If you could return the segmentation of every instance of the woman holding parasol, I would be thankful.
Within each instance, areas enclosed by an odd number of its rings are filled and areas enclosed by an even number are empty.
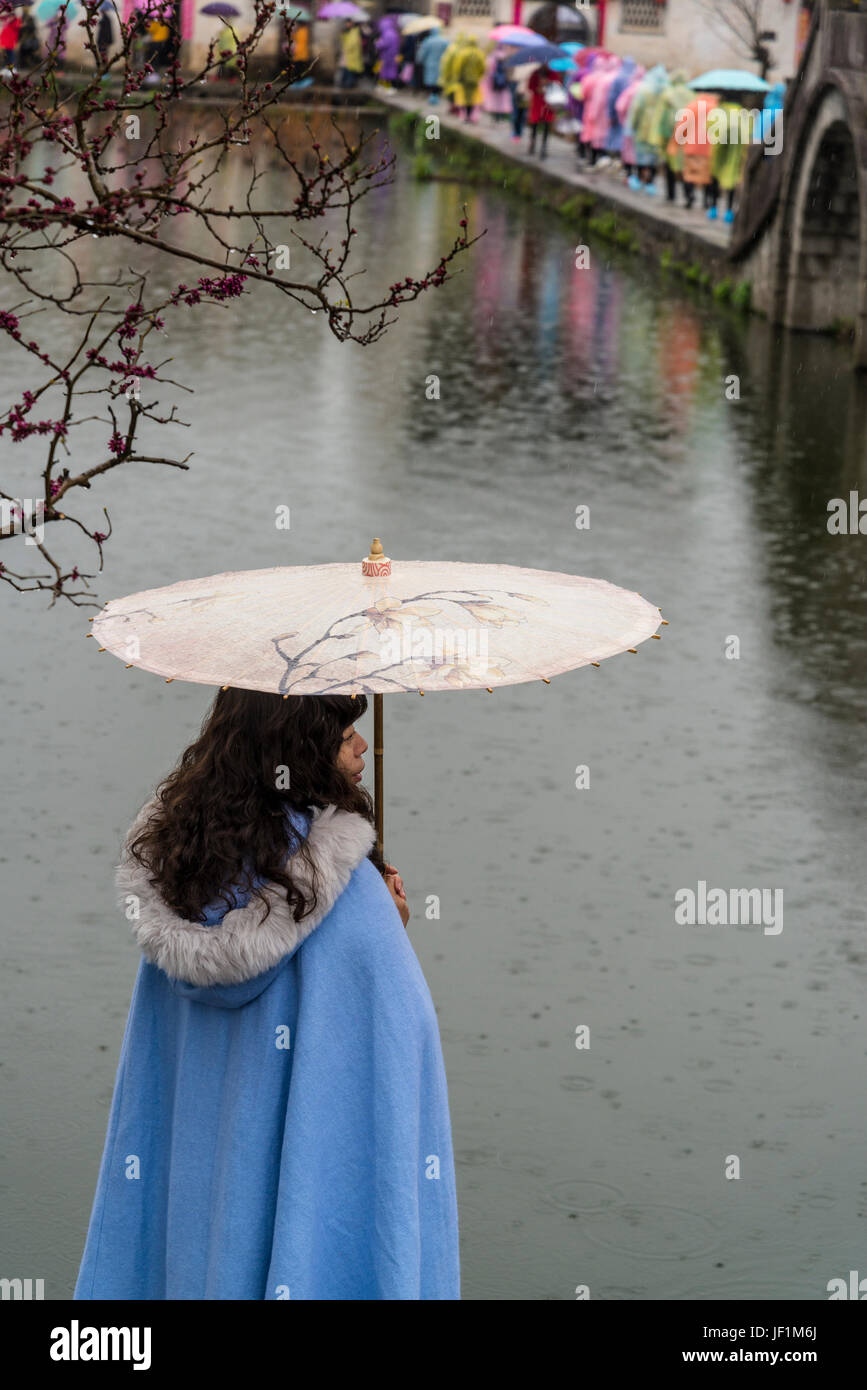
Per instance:
[[[460,1298],[455,1177],[446,1083],[435,1009],[404,927],[409,916],[400,875],[382,860],[382,704],[385,692],[457,691],[536,681],[636,648],[664,621],[649,602],[606,581],[513,566],[427,561],[390,562],[377,538],[363,561],[225,573],[112,599],[89,633],[127,662],[162,675],[221,687],[200,736],[133,822],[116,878],[142,956],[124,1039],[95,1202],[75,1297],[82,1299],[456,1299]],[[376,817],[360,784],[367,746],[354,727],[368,692],[373,694]]]
[[[96,1194],[75,1299],[413,1300],[459,1299],[457,1208],[446,1082],[434,1004],[404,928],[409,915],[400,875],[377,854],[371,800],[360,784],[367,745],[354,725],[368,705],[364,696],[280,696],[269,692],[220,690],[200,734],[137,816],[127,838],[117,878],[142,953],[123,1044]]]

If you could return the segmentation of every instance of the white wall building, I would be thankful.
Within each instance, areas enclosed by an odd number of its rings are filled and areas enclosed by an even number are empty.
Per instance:
[[[723,19],[726,9],[736,20],[736,13],[726,0],[625,0],[610,0],[606,7],[604,46],[620,56],[631,56],[647,67],[662,61],[670,71],[680,67],[691,77],[712,68],[736,68],[758,73],[758,66],[727,28]],[[799,6],[797,0],[764,0],[761,12],[762,28],[776,37],[764,41],[772,56],[772,66],[768,74],[769,81],[784,80],[794,75],[797,67],[796,54]]]
[[[660,61],[671,70],[681,66],[691,77],[711,67],[734,67],[757,71],[756,63],[738,45],[720,18],[732,0],[600,0],[596,3],[576,3],[575,8],[587,18],[593,36],[602,25],[604,46],[618,55],[631,56],[648,67]],[[763,0],[762,24],[776,38],[766,41],[774,61],[768,78],[773,81],[794,75],[798,52],[806,27],[802,0]],[[515,0],[407,0],[406,8],[450,17],[452,33],[461,28],[483,39],[494,24],[513,22],[516,12]],[[188,71],[203,64],[209,41],[219,32],[221,22],[198,13],[205,0],[174,0],[183,47],[184,67]],[[320,45],[324,55],[332,50],[337,26],[330,24],[314,24],[314,51]],[[241,14],[233,23],[240,35],[252,28],[253,0],[233,0]],[[277,54],[279,33],[277,21],[273,22],[260,43],[259,54]],[[68,30],[67,52],[73,60],[81,54],[81,33],[74,18]],[[519,21],[528,25],[539,8],[538,0],[521,0]],[[136,0],[115,0],[123,19],[129,18]],[[360,0],[375,18],[386,7],[378,0]],[[306,0],[311,11],[317,8],[318,0]]]

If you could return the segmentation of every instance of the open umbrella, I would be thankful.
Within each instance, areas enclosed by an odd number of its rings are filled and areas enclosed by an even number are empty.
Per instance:
[[[559,28],[573,27],[586,25],[586,20],[576,7],[559,4],[556,9],[556,22]]]
[[[745,70],[729,70],[719,69],[706,72],[686,83],[692,90],[718,93],[731,92],[738,93],[745,92],[766,92],[770,90],[770,84],[756,75]]]
[[[382,849],[382,694],[477,690],[533,681],[548,683],[557,674],[635,649],[663,623],[659,610],[638,594],[599,579],[504,565],[427,561],[390,561],[375,539],[365,560],[354,562],[222,573],[112,599],[92,622],[99,649],[167,679],[288,694],[373,694],[374,700],[375,799],[378,842]]]
[[[46,21],[55,17],[63,6],[63,0],[42,0],[36,10],[37,17]],[[75,16],[79,7],[75,0],[70,0],[65,9],[65,17],[68,22]]]
[[[522,44],[537,41],[543,37],[535,31],[523,25],[501,24],[494,27],[488,34],[488,39],[505,44]]]
[[[434,16],[408,16],[404,24],[402,16],[400,26],[402,35],[411,35],[426,32],[432,29],[441,27],[442,21]]]
[[[312,17],[311,12],[305,7],[291,3],[291,0],[285,0],[278,7],[278,14],[285,17],[291,21],[303,23],[309,23]]]
[[[332,0],[332,3],[328,3],[321,7],[317,14],[316,19],[350,19],[358,21],[364,21],[369,17],[367,12],[349,0]]]
[[[552,59],[566,56],[562,48],[557,45],[545,41],[540,44],[528,45],[514,51],[503,59],[503,65],[507,67],[526,63],[543,64]]]
[[[203,7],[199,12],[200,14],[212,17],[229,18],[239,17],[240,13],[238,8],[225,0],[212,0],[212,2]]]

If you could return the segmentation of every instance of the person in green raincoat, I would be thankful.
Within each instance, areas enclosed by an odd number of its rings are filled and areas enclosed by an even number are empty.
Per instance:
[[[712,220],[718,216],[716,202],[720,190],[726,191],[727,205],[723,220],[730,223],[734,218],[733,206],[735,190],[740,182],[752,138],[752,125],[750,114],[739,101],[731,99],[722,101],[712,114],[718,124],[717,133],[718,139],[713,144],[711,159],[711,202],[706,215]]]
[[[234,79],[238,74],[238,60],[237,55],[238,41],[237,36],[227,20],[217,39],[215,47],[215,53],[220,62],[218,73],[220,78]]]
[[[683,178],[684,142],[676,137],[678,113],[683,111],[693,101],[695,93],[686,85],[686,74],[679,70],[672,74],[669,84],[663,90],[656,114],[656,132],[659,142],[660,161],[664,163],[665,168],[667,201],[674,203],[678,179]],[[691,187],[686,199],[688,207],[692,201]]]
[[[659,63],[648,71],[640,84],[628,112],[628,125],[633,136],[636,160],[641,186],[647,194],[656,194],[654,182],[658,157],[658,116],[664,90],[668,85],[667,70]]]
[[[486,58],[483,51],[475,38],[469,38],[456,57],[455,68],[456,88],[454,101],[459,110],[462,106],[465,112],[464,119],[467,123],[472,121],[475,107],[479,104],[481,97],[480,83],[485,71]]]

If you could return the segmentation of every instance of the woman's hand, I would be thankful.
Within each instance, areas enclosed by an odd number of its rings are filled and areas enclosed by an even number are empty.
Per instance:
[[[385,864],[384,880],[399,913],[405,929],[410,915],[410,911],[405,892],[402,879],[395,867],[389,864]]]

